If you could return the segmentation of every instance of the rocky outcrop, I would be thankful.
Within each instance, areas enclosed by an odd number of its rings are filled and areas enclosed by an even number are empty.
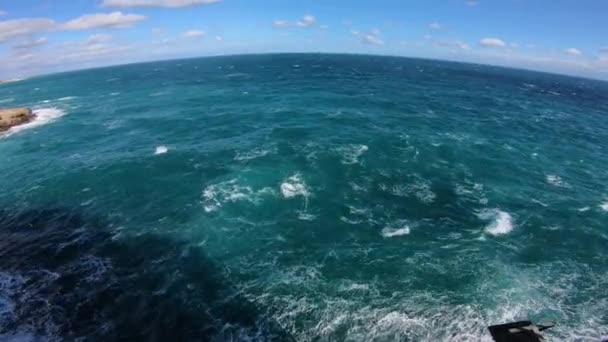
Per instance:
[[[0,131],[7,130],[12,127],[27,123],[33,120],[35,116],[30,108],[22,108],[0,109]]]

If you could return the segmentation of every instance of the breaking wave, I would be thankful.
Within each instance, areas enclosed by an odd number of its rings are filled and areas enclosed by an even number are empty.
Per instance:
[[[20,132],[44,125],[51,123],[55,121],[67,113],[61,109],[57,108],[40,108],[32,110],[35,117],[31,122],[21,125],[12,127],[8,130],[4,132],[0,133],[0,137],[7,137]]]

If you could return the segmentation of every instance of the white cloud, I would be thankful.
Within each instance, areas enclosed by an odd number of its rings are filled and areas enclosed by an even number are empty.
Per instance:
[[[372,45],[383,45],[384,43],[384,41],[377,36],[372,34],[367,34],[362,37],[362,42]]]
[[[434,43],[433,44],[440,47],[444,47],[454,49],[467,50],[471,49],[469,45],[461,41],[457,40],[436,40],[432,42]]]
[[[85,40],[83,42],[84,44],[89,45],[99,44],[108,42],[112,39],[112,35],[102,34],[95,34],[90,36]]]
[[[218,36],[215,37],[216,41],[221,42],[223,39],[223,37],[218,35]]]
[[[361,43],[372,45],[383,45],[385,42],[378,36],[382,33],[377,29],[373,29],[370,33],[363,33],[357,30],[353,29],[352,31],[351,29],[351,34],[360,38]]]
[[[184,32],[182,35],[183,37],[188,38],[196,38],[204,36],[206,33],[205,31],[199,30],[189,30],[191,31]]]
[[[480,2],[473,0],[469,0],[471,1],[466,1],[466,5],[470,7],[474,7],[480,4],[478,3]]]
[[[26,48],[15,50],[10,50],[5,54],[0,54],[0,75],[26,76],[36,74],[77,69],[79,68],[112,64],[119,62],[129,62],[127,52],[136,52],[141,50],[127,44],[115,45],[108,42],[109,38],[99,35],[94,35],[82,40],[65,42],[54,44],[39,38],[33,42],[39,44],[33,49],[27,50]]]
[[[131,7],[157,7],[174,8],[187,7],[201,5],[206,5],[220,2],[223,0],[103,0],[102,5],[104,7],[120,7],[124,8]]]
[[[565,50],[566,53],[572,55],[582,55],[582,52],[579,50],[575,48],[569,48]]]
[[[294,22],[289,21],[285,20],[277,20],[273,23],[276,28],[298,27],[308,27],[312,26],[316,24],[316,19],[314,16],[310,15],[306,15],[299,20]]]
[[[23,50],[30,50],[34,48],[38,47],[47,43],[48,39],[45,37],[40,37],[40,38],[33,40],[27,40],[17,44],[13,46],[14,49]]]
[[[480,40],[479,44],[484,47],[501,48],[506,46],[506,44],[503,40],[496,38],[484,38]]]
[[[127,28],[138,22],[145,20],[147,17],[142,15],[132,14],[124,14],[118,10],[117,12],[107,13],[101,13],[84,15],[69,21],[60,26],[65,30],[86,30],[100,28],[107,28],[118,29]]]
[[[434,22],[430,24],[429,23],[429,28],[434,30],[438,30],[442,28],[442,25],[440,23]]]
[[[274,26],[278,28],[282,28],[287,27],[291,25],[288,21],[282,20],[277,20],[274,22]]]
[[[53,20],[42,18],[23,18],[25,19],[20,19],[4,21],[0,21],[0,42],[3,42],[13,38],[35,34],[37,33],[51,30],[55,28],[56,24]]]
[[[157,28],[152,28],[150,31],[152,34],[157,36],[165,34],[165,30],[161,28],[155,27]]]
[[[305,15],[301,20],[297,22],[297,25],[301,27],[306,27],[314,25],[316,23],[316,19],[315,17],[310,15]]]

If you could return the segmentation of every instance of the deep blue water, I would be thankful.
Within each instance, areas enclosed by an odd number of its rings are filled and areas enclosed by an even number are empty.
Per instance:
[[[430,341],[488,341],[486,326],[517,319],[558,322],[546,335],[552,340],[595,341],[608,334],[608,83],[511,69],[404,58],[317,54],[240,56],[157,62],[51,75],[0,86],[0,106],[32,106],[40,117],[34,123],[0,136],[0,340],[165,340]]]

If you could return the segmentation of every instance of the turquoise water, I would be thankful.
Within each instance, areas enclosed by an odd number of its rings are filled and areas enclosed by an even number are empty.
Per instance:
[[[486,326],[517,319],[558,322],[546,335],[553,340],[595,341],[608,334],[608,150],[608,83],[493,67],[401,58],[318,54],[239,56],[159,62],[51,75],[0,86],[0,106],[31,105],[40,116],[34,124],[4,133],[0,142],[0,338],[12,340],[68,340],[81,337],[110,340],[219,340],[380,341],[488,341]]]

